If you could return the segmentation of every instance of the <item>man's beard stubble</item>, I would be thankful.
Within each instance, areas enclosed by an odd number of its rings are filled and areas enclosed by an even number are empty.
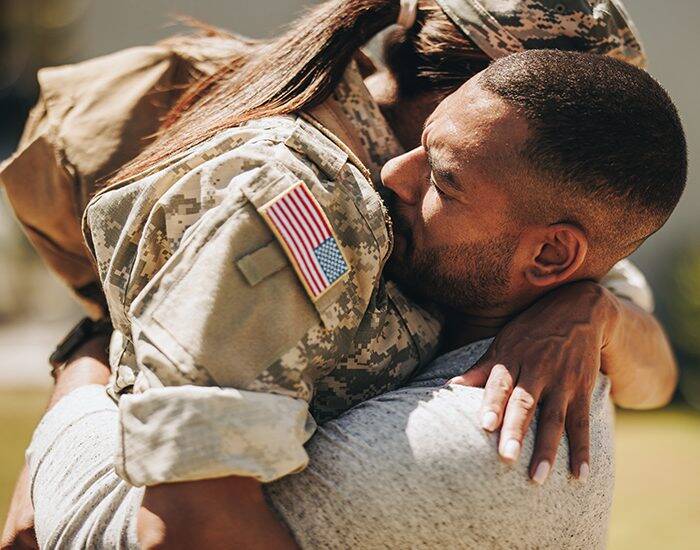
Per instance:
[[[397,282],[405,292],[417,299],[426,300],[465,313],[485,313],[507,303],[509,289],[509,274],[517,244],[517,238],[513,235],[505,235],[478,242],[455,245],[443,245],[422,250],[416,250],[408,228],[401,218],[400,214],[394,210],[392,214],[395,230],[406,242],[405,250],[400,251],[395,248],[387,266],[388,277]]]

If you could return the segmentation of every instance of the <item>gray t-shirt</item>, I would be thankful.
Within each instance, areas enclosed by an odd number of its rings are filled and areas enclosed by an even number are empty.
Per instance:
[[[440,357],[404,387],[368,401],[320,427],[308,445],[311,461],[306,470],[266,486],[269,501],[286,521],[302,548],[604,548],[613,490],[613,415],[607,378],[600,376],[594,392],[591,413],[591,475],[585,485],[569,478],[566,442],[562,443],[552,473],[543,488],[528,481],[526,469],[533,442],[533,429],[524,444],[521,460],[512,468],[497,459],[497,436],[485,433],[479,426],[478,415],[483,389],[444,385],[453,376],[463,373],[478,360],[490,342],[480,342]],[[51,410],[37,429],[29,453],[37,536],[43,548],[136,548],[136,516],[144,490],[129,486],[114,473],[112,463],[117,434],[117,409],[100,386],[91,386],[74,391]]]

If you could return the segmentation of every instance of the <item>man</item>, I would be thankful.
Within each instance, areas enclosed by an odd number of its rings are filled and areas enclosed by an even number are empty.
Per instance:
[[[422,146],[391,162],[383,171],[383,183],[397,194],[397,203],[391,211],[400,229],[399,245],[391,262],[397,278],[419,295],[427,291],[431,298],[456,310],[448,345],[452,350],[493,334],[502,320],[561,284],[600,278],[612,264],[632,251],[663,224],[679,200],[686,178],[686,146],[680,122],[669,97],[647,74],[619,62],[596,56],[534,51],[501,59],[443,102],[426,124]],[[467,466],[459,452],[461,401],[434,383],[459,373],[454,367],[438,371],[460,355],[454,354],[417,379],[427,389],[399,391],[373,400],[328,424],[313,446],[311,469],[268,488],[268,494],[302,545],[344,546],[348,540],[361,547],[415,545],[563,546],[592,546],[599,542],[609,507],[609,419],[604,418],[605,387],[598,385],[594,419],[594,462],[601,470],[579,470],[579,477],[589,476],[594,488],[584,496],[559,478],[566,510],[523,489],[514,509],[523,514],[514,529],[504,530],[504,540],[470,519],[459,524],[459,496],[468,504],[495,492],[494,506],[508,486],[496,478],[475,485],[468,470],[448,478],[431,466],[446,467],[448,454],[456,466]],[[101,427],[74,424],[82,413],[75,409],[84,393],[63,400],[38,431],[30,453],[40,541],[56,544],[70,540],[116,542],[101,538],[106,532],[126,543],[191,545],[199,543],[218,548],[235,543],[265,546],[293,544],[275,524],[251,480],[228,478],[148,487],[141,505],[141,493],[118,480],[109,470],[109,453],[96,438]],[[545,524],[550,527],[573,511],[577,503],[588,510],[585,521],[575,528],[524,532],[533,511],[546,512]],[[606,353],[617,354],[631,331],[620,316],[606,312],[613,337],[603,345]],[[514,393],[532,415],[539,381],[525,380]],[[506,436],[502,455],[515,462],[523,443]],[[563,429],[561,412],[544,408],[539,422]],[[553,457],[535,463],[535,480],[543,481],[552,469]],[[416,489],[429,471],[426,488],[429,499]],[[457,508],[445,527],[444,518],[447,505]],[[469,364],[485,349],[471,346]],[[113,418],[114,410],[97,403],[98,410]],[[205,398],[213,392],[208,388],[191,388]],[[168,392],[158,404],[169,414]],[[115,443],[112,435],[100,434],[107,447]],[[192,429],[199,419],[193,418],[179,425]],[[489,443],[469,440],[478,449],[490,448]],[[73,476],[72,487],[59,482],[66,476]],[[87,492],[75,492],[75,485],[83,484]],[[82,452],[66,454],[79,443]],[[591,380],[580,379],[582,385],[593,388]],[[386,499],[401,494],[389,507]],[[537,303],[546,310],[548,298]],[[366,469],[357,466],[367,456]],[[96,403],[84,403],[92,412]]]

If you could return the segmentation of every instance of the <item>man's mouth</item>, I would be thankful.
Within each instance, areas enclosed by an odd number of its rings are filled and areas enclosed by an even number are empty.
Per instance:
[[[383,188],[384,192],[383,196],[392,222],[392,230],[394,239],[393,256],[398,257],[405,257],[408,252],[412,242],[412,233],[409,225],[399,207],[399,200],[393,192],[387,188]]]

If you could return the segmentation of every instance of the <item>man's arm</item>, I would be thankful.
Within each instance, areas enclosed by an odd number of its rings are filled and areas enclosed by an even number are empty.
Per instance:
[[[81,347],[77,355],[58,377],[47,407],[47,412],[62,398],[78,388],[86,385],[97,384],[105,385],[109,378],[109,370],[106,364],[105,350],[106,344],[104,337],[98,337]],[[33,510],[31,502],[29,473],[26,463],[17,481],[10,508],[2,536],[1,548],[10,547],[14,544],[25,545],[31,549],[35,543]]]
[[[138,539],[143,549],[162,548],[190,548],[201,547],[214,550],[236,547],[254,550],[281,549],[296,549],[297,545],[285,526],[280,522],[267,506],[262,490],[262,485],[253,478],[232,477],[160,485],[147,488],[138,515]]]
[[[438,359],[409,386],[372,399],[320,427],[308,445],[311,460],[308,470],[267,485],[265,490],[303,548],[324,548],[336,545],[357,548],[572,548],[604,548],[613,488],[613,413],[608,399],[609,381],[600,375],[594,389],[591,410],[591,474],[586,485],[571,479],[567,470],[565,441],[560,441],[560,451],[547,484],[539,488],[527,480],[525,463],[509,466],[493,458],[498,437],[481,430],[478,413],[484,390],[454,385],[444,387],[445,380],[474,362],[475,356],[468,350],[455,351]],[[532,452],[535,428],[531,426],[523,442],[524,452]],[[485,346],[475,346],[479,355]]]
[[[46,409],[49,410],[63,397],[79,387],[92,384],[106,384],[109,378],[109,370],[105,351],[107,342],[105,336],[98,336],[83,345],[68,362],[63,370],[58,374],[55,386]],[[0,541],[0,546],[3,550],[13,548],[38,548],[34,531],[34,516],[31,502],[29,474],[26,464],[20,474],[14,490],[8,514]]]

